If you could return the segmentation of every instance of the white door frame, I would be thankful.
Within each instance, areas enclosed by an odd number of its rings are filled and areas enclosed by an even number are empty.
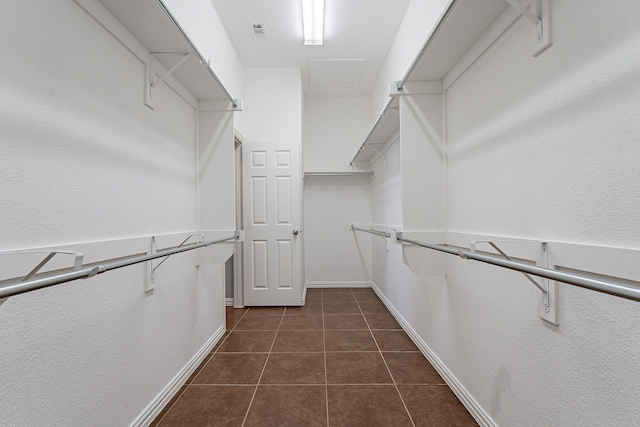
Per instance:
[[[242,145],[245,140],[239,132],[234,129],[235,157],[234,156],[235,164],[236,206],[236,230],[241,230],[243,226],[243,200],[242,191],[243,183],[242,178],[243,174],[242,165]],[[237,241],[233,260],[234,280],[234,287],[233,306],[237,308],[244,308],[244,298],[243,243]]]

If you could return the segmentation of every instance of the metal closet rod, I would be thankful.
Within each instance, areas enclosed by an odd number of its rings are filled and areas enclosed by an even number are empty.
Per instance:
[[[305,177],[312,176],[324,176],[328,177],[339,176],[370,176],[370,177],[374,176],[374,171],[345,171],[341,172],[305,172],[304,175]]]
[[[156,0],[159,5],[174,25],[194,53],[202,64],[205,65],[209,73],[235,108],[237,107],[237,100],[233,98],[226,88],[209,65],[210,61],[204,58],[203,56],[179,24],[172,13],[167,8],[161,0]]]
[[[350,163],[351,167],[355,161],[357,157],[364,148],[366,146],[367,142],[372,135],[384,116],[391,105],[394,99],[393,97],[389,97],[389,98],[373,125],[370,131],[362,144],[358,150],[358,151],[351,161]]]
[[[364,232],[375,235],[387,238],[391,238],[391,234],[387,232],[378,231],[373,229],[365,229],[357,227],[356,227],[352,225],[351,228],[352,231],[359,231]]]
[[[532,274],[541,277],[596,291],[636,301],[640,301],[640,289],[629,285],[596,279],[531,265],[467,251],[461,249],[457,249],[444,245],[435,244],[402,238],[402,233],[397,233],[397,241],[409,243],[426,248],[462,257],[464,259],[470,259],[517,271]]]
[[[236,231],[232,237],[217,240],[191,244],[179,247],[161,250],[152,254],[127,257],[118,261],[81,269],[48,277],[21,282],[0,288],[0,299],[2,299],[35,290],[64,283],[78,279],[89,278],[108,271],[167,256],[196,249],[210,246],[215,244],[239,239],[240,234]]]

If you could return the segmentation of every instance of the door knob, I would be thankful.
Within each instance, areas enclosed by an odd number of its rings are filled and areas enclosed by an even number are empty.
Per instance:
[[[293,234],[296,235],[300,234],[299,233],[299,230],[293,230]]]

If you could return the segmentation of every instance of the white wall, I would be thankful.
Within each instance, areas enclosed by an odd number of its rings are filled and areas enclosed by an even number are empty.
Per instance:
[[[551,2],[553,46],[535,60],[522,47],[527,42],[528,23],[520,19],[447,93],[447,129],[449,141],[449,229],[590,244],[637,248],[640,212],[630,196],[640,190],[636,167],[640,159],[637,145],[640,84],[637,78],[640,65],[638,21],[640,14],[637,4],[604,1],[598,2]],[[499,312],[472,309],[467,324],[503,325],[509,313],[510,327],[495,328],[489,339],[495,350],[473,340],[469,345],[486,369],[482,372],[464,372],[465,381],[500,425],[517,425],[535,418],[537,425],[637,425],[640,413],[634,402],[640,394],[640,371],[634,357],[628,357],[640,347],[640,336],[635,331],[639,317],[637,303],[566,286],[561,287],[561,327],[548,329],[530,314],[532,289],[513,288],[510,273],[492,272],[485,279],[478,270],[455,260],[449,279],[451,284],[473,283],[491,290],[483,296],[501,303]],[[543,390],[547,392],[525,396],[525,390]],[[453,366],[460,366],[465,362],[452,358]],[[528,411],[521,411],[526,400]]]
[[[373,123],[382,110],[389,96],[389,83],[401,80],[420,51],[424,43],[450,0],[412,0],[408,8],[402,23],[374,86],[371,96],[371,122]]]
[[[331,287],[346,286],[370,286],[371,256],[371,241],[370,236],[352,232],[349,228],[351,223],[362,224],[371,223],[371,210],[370,177],[306,177],[304,184],[305,256],[306,282],[309,286]]]
[[[637,77],[640,66],[638,21],[640,10],[633,2],[596,1],[582,2],[551,2],[553,46],[537,58],[530,57],[531,24],[521,18],[444,94],[446,103],[448,231],[637,248],[640,215],[633,195],[640,191],[636,167],[640,160],[637,145],[640,85]],[[418,277],[402,265],[400,251],[393,247],[386,254],[381,242],[373,239],[373,281],[487,416],[484,420],[504,426],[634,426],[640,417],[636,399],[640,394],[640,370],[637,363],[637,350],[640,346],[638,303],[560,284],[560,327],[546,323],[535,315],[536,290],[517,273],[448,256],[446,277]],[[377,163],[373,187],[374,222],[393,223],[402,214],[390,206],[401,197],[392,183],[397,181],[397,170],[383,172]],[[388,155],[397,162],[395,146]]]
[[[198,173],[200,198],[199,199],[199,228],[206,230],[236,230],[235,205],[235,170],[234,117],[235,113],[227,111],[206,111],[200,110],[198,114]]]
[[[381,224],[401,227],[403,221],[402,212],[402,184],[400,150],[399,131],[390,138],[385,147],[386,153],[372,165],[376,177],[371,181],[372,203],[372,220],[374,224]]]
[[[368,134],[370,123],[369,110],[370,98],[363,98],[305,97],[304,102],[303,127],[303,163],[305,171],[346,171],[351,169],[349,163]]]
[[[306,283],[311,286],[370,286],[371,246],[369,235],[355,234],[349,230],[349,223],[371,223],[371,210],[370,177],[306,177],[304,184],[305,261],[306,269]],[[304,101],[303,130],[303,152],[304,170],[312,172],[350,171],[349,162],[368,133],[369,117],[369,98],[334,98],[306,97]]]
[[[0,220],[1,250],[113,240],[196,230],[196,111],[164,83],[156,89],[156,111],[144,106],[144,65],[72,1],[38,1],[5,3],[0,19],[0,31],[3,42],[3,69],[0,123],[0,181]],[[205,264],[196,270],[194,253],[172,256],[158,271],[155,291],[144,293],[145,266],[139,265],[112,271],[87,280],[73,282],[9,298],[0,308],[0,358],[3,368],[0,389],[0,425],[114,426],[131,424],[224,324],[221,265]]]
[[[302,93],[301,72],[299,68],[246,68],[244,72],[244,110],[237,115],[240,119],[238,129],[247,142],[276,142],[301,143],[302,131]]]

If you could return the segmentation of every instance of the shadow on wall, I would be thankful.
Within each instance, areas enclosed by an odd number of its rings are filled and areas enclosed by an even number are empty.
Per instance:
[[[448,147],[448,155],[450,159],[472,157],[492,146],[496,148],[509,141],[509,137],[520,131],[524,134],[536,134],[543,124],[547,126],[565,118],[567,111],[580,111],[582,115],[589,115],[597,118],[602,116],[601,112],[608,106],[602,104],[602,99],[623,99],[628,96],[629,88],[637,86],[638,64],[634,64],[616,67],[622,57],[629,58],[620,53],[634,51],[640,43],[640,36],[633,36],[620,42],[601,55],[592,57],[590,61],[581,63],[542,85],[532,87],[528,93],[514,93],[509,105],[500,110],[500,115],[486,121]],[[510,142],[518,142],[513,137]]]
[[[365,275],[365,281],[371,281],[371,275],[370,275],[365,256],[362,249],[359,239],[358,240],[357,235],[354,231],[354,235],[357,249],[358,255],[360,261],[360,265],[362,273]]]
[[[511,376],[509,371],[502,364],[494,375],[494,376],[491,394],[491,401],[490,414],[494,419],[501,413],[501,405],[502,395],[508,392],[511,388]]]

